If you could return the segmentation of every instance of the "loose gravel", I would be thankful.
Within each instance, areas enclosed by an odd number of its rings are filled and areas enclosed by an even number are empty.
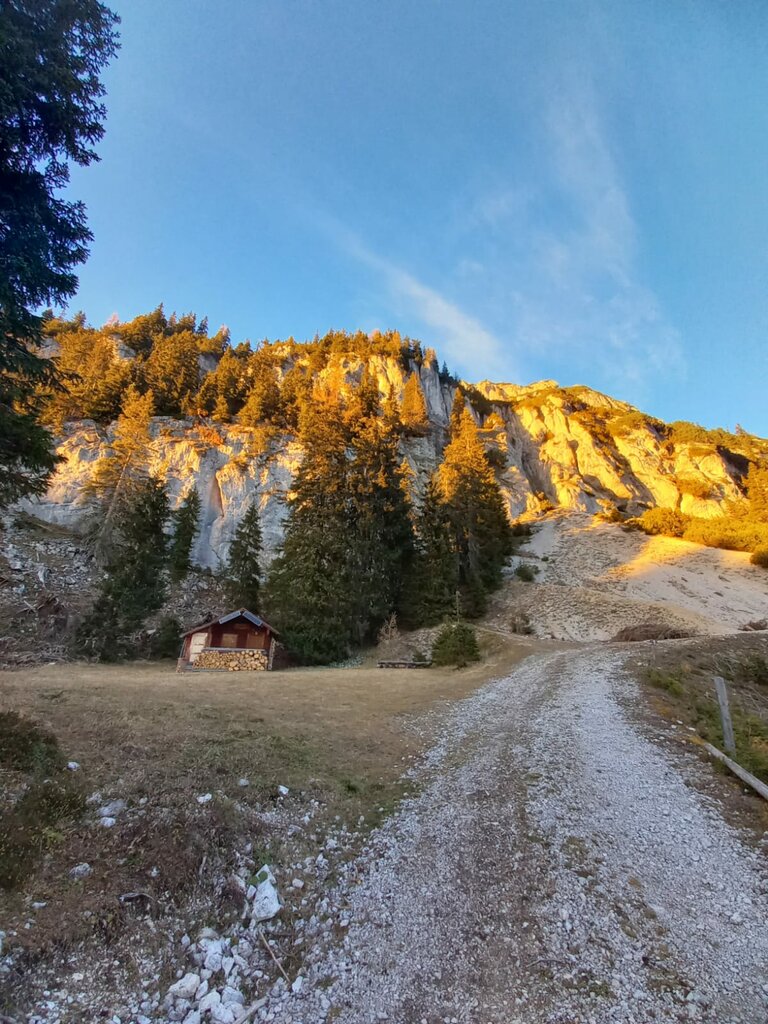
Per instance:
[[[695,753],[661,744],[639,723],[640,694],[623,669],[624,651],[601,648],[532,657],[506,679],[490,685],[458,705],[440,740],[417,773],[422,789],[376,834],[360,859],[348,865],[329,903],[339,908],[332,941],[315,945],[300,992],[292,999],[263,1007],[261,1019],[306,1024],[329,1020],[350,1024],[387,1020],[404,1024],[567,1024],[645,1024],[649,1021],[759,1022],[768,1020],[768,949],[765,857],[725,822],[715,801],[688,785],[687,778],[710,770]]]

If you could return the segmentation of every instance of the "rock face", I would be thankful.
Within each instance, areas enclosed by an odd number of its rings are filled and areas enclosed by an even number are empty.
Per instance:
[[[672,444],[661,425],[621,402],[584,387],[562,388],[550,380],[526,386],[486,382],[465,388],[513,518],[552,506],[592,512],[614,507],[632,514],[655,505],[673,507],[690,514],[707,517],[722,514],[724,502],[744,499],[737,470],[713,444]],[[202,502],[201,526],[192,555],[198,565],[215,570],[225,561],[235,527],[253,500],[260,509],[266,558],[273,556],[281,540],[287,499],[303,450],[293,436],[284,435],[257,451],[255,431],[232,424],[203,424],[156,417],[147,457],[150,470],[166,480],[173,506],[195,485]],[[401,445],[417,493],[441,459],[456,389],[455,383],[441,379],[434,361],[407,369],[396,359],[373,355],[367,362],[383,397],[393,391],[401,398],[409,372],[418,373],[431,426],[425,436],[406,437]],[[97,460],[107,452],[112,430],[99,429],[91,420],[68,424],[58,448],[64,460],[43,499],[24,503],[24,508],[37,518],[76,530],[83,528],[89,514],[83,491]],[[343,388],[352,388],[364,369],[361,359],[346,356],[339,358],[318,375]]]

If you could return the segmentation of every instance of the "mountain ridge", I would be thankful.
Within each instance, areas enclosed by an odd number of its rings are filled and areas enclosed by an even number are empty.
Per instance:
[[[685,438],[671,427],[623,402],[583,385],[564,387],[549,379],[526,385],[485,380],[473,385],[439,370],[435,354],[429,350],[421,359],[372,352],[369,356],[333,352],[311,374],[312,388],[332,388],[351,396],[365,372],[376,382],[382,401],[394,397],[401,406],[407,383],[415,375],[427,415],[422,428],[403,432],[401,453],[409,468],[415,497],[440,461],[457,392],[461,389],[477,423],[512,518],[529,517],[554,507],[610,515],[635,515],[655,506],[669,507],[704,519],[723,514],[726,504],[743,502],[748,456],[717,443],[717,432],[701,431]],[[215,570],[224,562],[236,524],[250,503],[256,500],[261,512],[267,558],[272,558],[281,541],[286,498],[303,452],[291,428],[249,426],[208,417],[154,417],[147,459],[149,470],[165,479],[174,505],[195,485],[202,499],[201,526],[192,555],[195,564]],[[87,419],[65,422],[56,446],[63,459],[43,498],[22,501],[21,508],[40,519],[78,531],[84,527],[88,509],[86,491],[97,460],[107,454],[114,426]],[[277,388],[304,356],[298,343],[284,343]],[[741,448],[762,447],[764,442],[749,435],[729,435]],[[117,357],[127,364],[138,357],[124,348]],[[208,367],[220,365],[225,356],[209,354]]]

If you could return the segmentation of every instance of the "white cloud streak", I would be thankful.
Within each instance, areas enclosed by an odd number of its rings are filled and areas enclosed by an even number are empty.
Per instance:
[[[510,372],[510,362],[503,341],[487,328],[476,318],[462,310],[455,302],[408,271],[372,251],[353,232],[325,216],[322,220],[324,229],[342,249],[359,262],[379,274],[387,286],[390,299],[395,307],[429,329],[431,336],[422,339],[437,347],[441,356],[445,356],[452,365],[473,366],[477,378]]]
[[[526,167],[528,182],[514,182],[477,198],[466,216],[467,242],[475,241],[484,251],[481,263],[489,269],[481,283],[496,306],[494,320],[506,321],[515,346],[534,364],[537,353],[561,353],[570,373],[581,364],[591,380],[598,373],[612,385],[628,386],[636,393],[651,376],[661,371],[680,376],[685,375],[679,335],[667,321],[654,293],[644,286],[637,272],[638,232],[591,88],[586,82],[572,82],[548,97],[543,118],[545,155],[542,165]]]

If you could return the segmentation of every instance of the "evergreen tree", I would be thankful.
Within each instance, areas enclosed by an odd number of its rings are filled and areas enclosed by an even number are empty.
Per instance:
[[[383,416],[379,417],[375,406],[370,416],[359,423],[352,440],[353,454],[349,468],[350,497],[348,538],[350,573],[354,581],[353,636],[358,645],[372,638],[383,620],[399,604],[404,576],[413,556],[413,539],[409,503],[398,451],[398,433],[394,425]]]
[[[418,374],[412,373],[408,378],[404,389],[401,413],[402,424],[407,432],[419,434],[426,431],[429,426],[426,405]]]
[[[512,549],[512,532],[501,493],[485,454],[476,425],[468,409],[464,408],[454,424],[450,442],[446,448],[438,474],[440,493],[449,510],[453,536],[452,541],[457,555],[459,583],[466,615],[478,615],[484,610],[486,593],[498,586],[501,578],[501,569]]]
[[[437,480],[434,476],[428,483],[418,511],[416,523],[416,551],[410,571],[407,575],[402,606],[406,622],[412,627],[427,626],[439,623],[455,609],[456,593],[458,586],[458,562],[452,539],[452,523],[449,510],[442,500]]]
[[[142,626],[147,616],[162,605],[167,593],[165,575],[168,541],[165,530],[169,514],[169,503],[163,483],[150,476],[122,497],[119,531],[113,538],[105,575],[92,609],[77,630],[75,644],[80,651],[105,660],[115,660],[136,655],[133,636]]]
[[[197,489],[193,487],[179,507],[172,515],[173,529],[169,555],[169,564],[172,581],[177,582],[184,578],[189,571],[191,548],[199,527],[199,520],[201,504]]]
[[[50,434],[41,424],[42,394],[59,385],[53,361],[39,356],[44,318],[36,311],[46,306],[61,305],[76,292],[77,278],[73,271],[87,256],[90,236],[83,204],[61,194],[68,184],[70,161],[85,167],[97,158],[93,145],[102,138],[105,111],[100,73],[117,50],[116,15],[96,0],[50,0],[44,3],[27,0],[5,0],[0,6],[0,271],[0,508],[25,495],[42,493],[58,461]]]
[[[271,566],[266,597],[269,613],[283,633],[288,648],[301,660],[310,663],[327,663],[349,655],[353,636],[353,589],[356,584],[350,570],[348,535],[350,523],[348,433],[340,401],[327,395],[325,399],[303,405],[299,436],[306,452],[293,484],[281,551]]]
[[[749,503],[749,517],[760,522],[768,522],[768,466],[757,463],[750,463],[747,478],[747,495]]]
[[[181,417],[194,405],[194,397],[198,390],[200,381],[199,358],[199,338],[194,329],[174,332],[154,339],[151,353],[144,367],[144,378],[155,399],[156,414]]]
[[[245,608],[254,613],[259,612],[260,602],[260,561],[262,546],[262,536],[258,510],[255,504],[251,504],[236,529],[229,553],[225,574],[227,596],[233,606]]]
[[[126,394],[123,412],[117,422],[109,454],[97,462],[94,473],[86,487],[86,495],[97,500],[97,511],[93,518],[92,537],[98,557],[102,560],[108,559],[110,545],[120,523],[125,503],[147,479],[147,451],[150,440],[150,425],[153,412],[153,397],[151,393],[141,395],[132,385]]]
[[[256,352],[248,365],[252,383],[244,405],[240,413],[240,422],[246,426],[254,426],[266,422],[275,422],[279,419],[280,407],[280,392],[277,369],[261,352]]]

